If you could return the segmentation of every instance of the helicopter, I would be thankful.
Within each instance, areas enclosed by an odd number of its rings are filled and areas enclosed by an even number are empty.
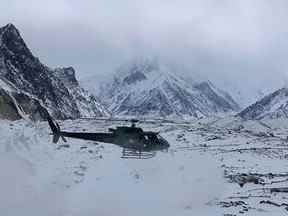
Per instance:
[[[129,156],[133,157],[142,156],[149,158],[155,154],[146,154],[149,152],[161,151],[169,148],[169,143],[158,133],[160,132],[145,131],[141,128],[135,125],[140,121],[136,119],[126,120],[125,121],[130,121],[131,126],[119,126],[115,128],[109,128],[108,132],[104,133],[103,132],[99,133],[73,132],[61,131],[59,124],[50,117],[47,118],[53,137],[53,143],[57,143],[60,138],[65,142],[67,137],[72,138],[87,140],[96,141],[106,143],[114,144],[123,148],[123,157]],[[115,120],[118,121],[122,121],[124,120]]]

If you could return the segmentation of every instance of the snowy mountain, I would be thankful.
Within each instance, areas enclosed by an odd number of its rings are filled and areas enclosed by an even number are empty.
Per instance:
[[[239,114],[242,118],[247,119],[254,119],[273,118],[288,117],[288,88],[282,88],[266,96],[260,100],[245,109],[241,112]]]
[[[118,115],[141,116],[139,115],[152,116],[189,116],[198,117],[207,116],[214,113],[218,113],[234,111],[239,108],[236,102],[226,93],[218,89],[210,82],[206,80],[197,80],[187,76],[181,75],[181,68],[175,65],[168,63],[163,63],[156,59],[144,59],[131,62],[120,67],[112,79],[108,81],[108,84],[103,85],[99,96],[107,105],[112,113]]]
[[[268,83],[262,80],[257,80],[257,85],[256,83],[252,83],[252,81],[248,81],[251,83],[246,82],[243,78],[241,79],[237,77],[220,77],[216,79],[213,79],[213,83],[220,88],[223,89],[231,95],[236,102],[237,100],[237,102],[241,108],[241,110],[249,106],[257,101],[261,99],[266,95],[278,89],[279,89],[279,85],[283,84],[279,81],[279,82],[275,81]],[[245,82],[245,85],[243,85],[243,82]]]
[[[29,117],[30,119],[35,120],[43,118],[48,115],[49,115],[47,110],[40,101],[30,95],[29,95],[17,90],[13,85],[6,80],[6,83],[4,82],[0,79],[0,119],[4,119],[17,120],[22,118],[26,118],[25,119]]]
[[[108,111],[100,102],[95,96],[91,94],[86,90],[80,87],[78,82],[75,76],[75,72],[74,68],[70,67],[66,67],[68,68],[56,68],[55,70],[55,74],[65,85],[72,96],[77,105],[78,109],[81,110],[81,116],[89,117],[90,116],[109,116],[109,112]]]
[[[5,88],[2,86],[13,86],[13,92],[17,92],[26,95],[29,100],[36,101],[48,110],[51,115],[56,118],[61,119],[95,116],[103,116],[108,114],[104,107],[91,95],[80,87],[75,77],[75,71],[71,68],[58,69],[54,70],[44,65],[34,56],[26,45],[19,32],[12,23],[0,28],[0,76],[1,82],[0,88]],[[14,98],[16,104],[21,105],[17,98]]]

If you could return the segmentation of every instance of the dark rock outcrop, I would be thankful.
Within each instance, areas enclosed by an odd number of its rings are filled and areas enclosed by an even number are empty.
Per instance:
[[[35,57],[26,45],[19,32],[12,23],[0,28],[0,78],[5,83],[9,82],[9,85],[13,85],[17,92],[21,92],[28,97],[31,96],[30,102],[25,102],[25,111],[28,112],[34,109],[29,110],[29,103],[32,107],[37,103],[36,100],[46,108],[54,118],[61,119],[98,116],[104,116],[108,114],[104,107],[91,95],[80,87],[75,75],[74,69],[70,67],[65,69],[65,73],[59,73],[41,63],[38,58]],[[72,85],[74,89],[77,88],[76,95],[74,95],[75,91],[69,91]],[[20,96],[14,98],[19,102],[23,101]],[[77,100],[80,96],[82,100],[79,104]],[[93,100],[89,98],[94,98]]]

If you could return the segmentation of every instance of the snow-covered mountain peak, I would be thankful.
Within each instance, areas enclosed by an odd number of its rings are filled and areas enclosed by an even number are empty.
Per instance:
[[[118,70],[116,72],[113,77],[114,81],[115,82],[122,85],[123,86],[129,86],[138,85],[146,82],[148,84],[149,81],[159,79],[163,76],[165,75],[163,68],[160,68],[159,64],[158,59],[154,58],[148,59],[150,58],[142,59],[135,59],[120,66]]]
[[[239,113],[240,116],[246,119],[255,119],[272,118],[276,118],[283,117],[288,118],[288,87],[284,87],[264,97],[260,100],[243,110],[243,111]]]
[[[128,88],[135,85],[138,89],[139,87],[152,89],[166,82],[176,82],[180,83],[185,86],[189,82],[189,87],[191,84],[195,85],[200,83],[205,80],[200,78],[185,72],[187,69],[180,65],[176,64],[155,57],[153,58],[148,58],[134,59],[119,67],[113,77],[113,82],[114,82],[124,87],[130,86]],[[111,83],[111,79],[107,81]]]
[[[19,32],[17,28],[11,23],[8,24],[0,28],[0,33],[1,37],[4,36],[9,36],[11,39],[12,41],[12,37],[14,40],[15,38],[20,39],[21,37]]]
[[[20,54],[27,57],[33,57],[32,53],[26,45],[20,34],[19,30],[12,24],[7,24],[7,25],[1,28],[0,29],[0,45],[8,51],[15,54]]]
[[[111,112],[118,115],[126,115],[137,116],[141,115],[162,116],[168,116],[172,115],[183,116],[192,116],[197,117],[206,116],[213,113],[236,110],[238,106],[228,94],[223,92],[214,87],[211,82],[198,79],[193,79],[193,75],[185,75],[183,67],[171,63],[156,59],[145,59],[141,61],[133,61],[129,64],[126,64],[116,71],[115,75],[102,88],[100,96],[106,103],[109,107]]]
[[[119,67],[117,70],[117,75],[118,73],[121,77],[125,77],[131,75],[131,74],[140,73],[144,75],[146,75],[151,72],[154,71],[158,71],[159,69],[159,63],[157,58],[136,58],[132,60],[127,62]]]

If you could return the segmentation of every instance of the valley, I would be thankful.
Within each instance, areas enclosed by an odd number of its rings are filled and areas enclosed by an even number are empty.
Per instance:
[[[203,215],[272,215],[287,214],[287,185],[288,177],[286,160],[288,155],[287,136],[287,119],[280,119],[265,121],[245,121],[239,118],[231,116],[206,118],[191,121],[175,120],[169,122],[157,120],[141,124],[144,129],[159,131],[162,136],[169,141],[170,147],[167,151],[157,152],[149,159],[123,159],[123,150],[117,146],[103,143],[71,139],[66,143],[53,144],[47,122],[34,123],[22,120],[15,122],[1,120],[1,155],[7,155],[1,158],[1,163],[4,168],[9,163],[9,169],[2,169],[2,175],[6,176],[0,187],[8,191],[11,196],[10,204],[13,208],[5,209],[5,205],[9,202],[9,197],[0,205],[1,209],[7,210],[8,215],[14,215],[19,211],[34,214],[45,209],[48,215],[92,215],[96,213],[103,215],[119,214],[123,215],[189,215],[197,213]],[[60,125],[62,129],[73,131],[107,131],[109,127],[116,127],[115,123],[107,121],[81,119],[61,121]],[[13,198],[21,195],[25,194],[25,200],[17,202]],[[19,191],[13,191],[14,185],[22,185]],[[36,204],[42,208],[30,208]],[[8,177],[12,172],[13,180]],[[41,199],[35,198],[41,195]]]

